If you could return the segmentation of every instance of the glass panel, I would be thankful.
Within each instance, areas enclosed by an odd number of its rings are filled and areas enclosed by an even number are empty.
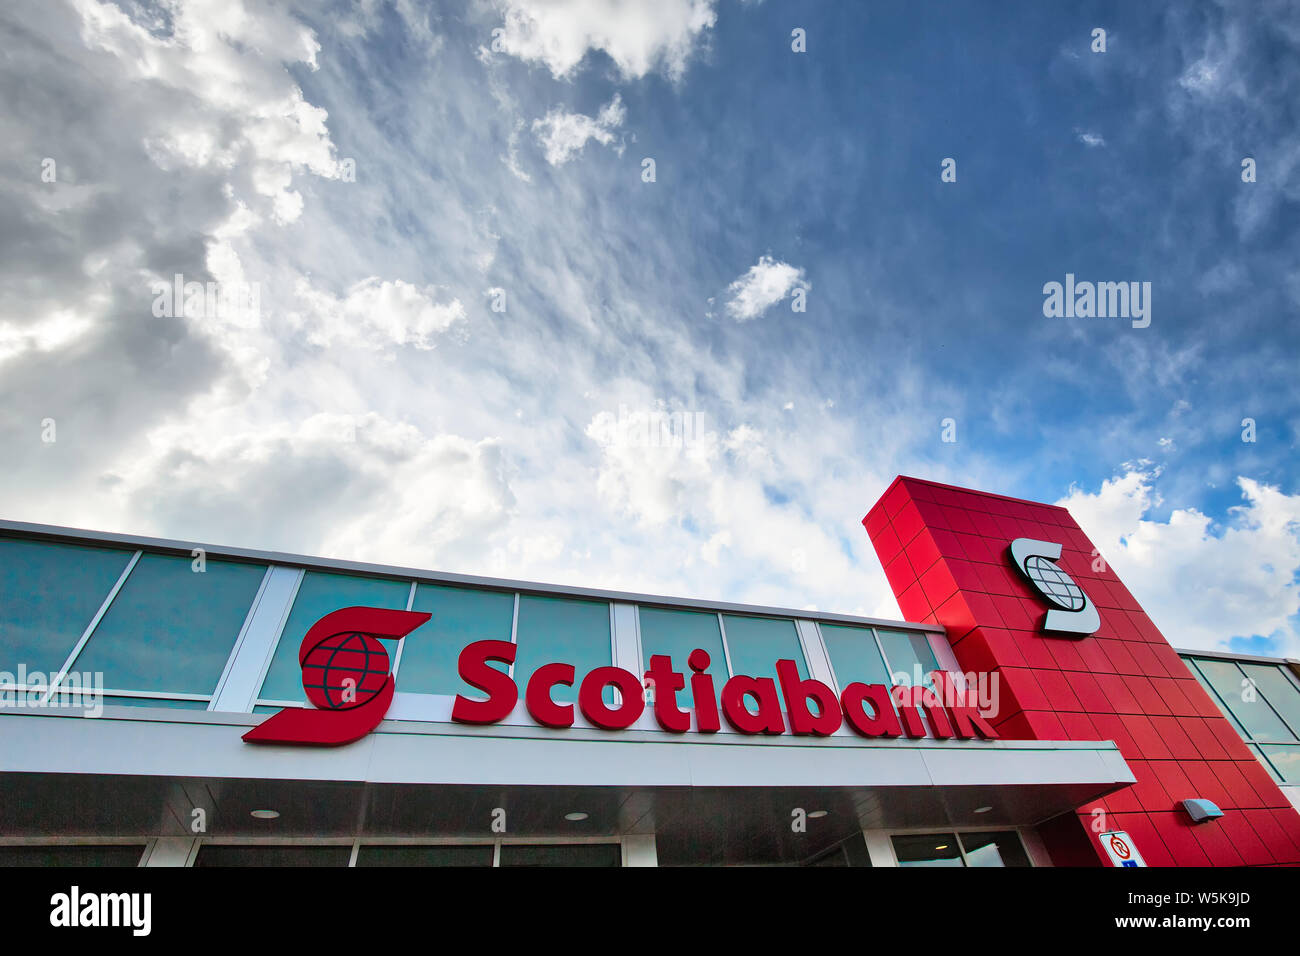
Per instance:
[[[1240,664],[1243,670],[1255,683],[1257,693],[1265,698],[1267,702],[1289,725],[1293,732],[1289,739],[1296,739],[1294,731],[1300,731],[1300,690],[1282,671],[1281,666],[1244,663]]]
[[[964,867],[955,834],[949,833],[933,834],[897,836],[891,838],[899,867]]]
[[[756,678],[769,677],[776,681],[776,661],[782,659],[794,660],[801,678],[807,678],[806,666],[794,622],[790,620],[725,615],[723,620],[733,675],[748,675]],[[715,677],[715,684],[720,690],[722,682]]]
[[[878,630],[880,640],[894,679],[891,683],[914,686],[930,683],[927,675],[939,666],[927,636],[921,633],[884,630]]]
[[[412,609],[434,615],[417,632],[405,639],[396,689],[403,692],[450,695],[464,693],[481,694],[463,683],[458,676],[457,659],[464,646],[482,640],[510,641],[514,606],[514,593],[419,584]]]
[[[494,850],[493,845],[370,845],[362,844],[359,849],[355,866],[361,867],[492,867]]]
[[[1191,658],[1183,658],[1193,674],[1212,700],[1241,736],[1245,739],[1249,740],[1249,735],[1245,729],[1223,702],[1214,687],[1199,668],[1195,659]]]
[[[208,708],[209,702],[205,700],[184,700],[161,698],[156,698],[105,696],[102,703],[107,706],[134,706],[157,707],[175,709],[204,710]]]
[[[1284,785],[1300,785],[1300,745],[1261,744],[1260,749],[1268,760]]]
[[[306,702],[298,656],[301,641],[310,627],[325,614],[348,606],[367,606],[391,609],[405,609],[410,589],[409,582],[309,571],[304,576],[259,695],[263,699]],[[395,642],[382,641],[390,656],[390,667],[395,650]]]
[[[1031,864],[1018,836],[1014,831],[963,833],[959,837],[967,857],[967,865],[974,867],[1029,867]]]
[[[0,846],[0,867],[20,866],[33,867],[134,867],[139,864],[145,848],[145,844],[133,845],[46,845]]]
[[[48,676],[58,671],[128,563],[133,552],[17,539],[1,538],[0,547],[0,668],[16,674],[19,664]]]
[[[892,681],[870,628],[821,624],[819,628],[841,691],[852,682],[891,685]]]
[[[527,595],[520,596],[517,638],[518,649],[513,675],[523,700],[527,682],[535,670],[545,664],[555,662],[571,664],[575,667],[575,683],[573,687],[555,686],[550,695],[557,704],[576,703],[579,683],[591,669],[612,664],[609,605],[605,603]],[[605,700],[612,705],[614,692],[612,687],[606,687]]]
[[[205,844],[200,847],[194,866],[207,867],[292,867],[308,866],[331,867],[347,867],[351,856],[352,845],[217,845]]]
[[[677,700],[681,709],[690,709],[693,705],[690,683],[691,670],[686,662],[692,650],[699,648],[709,653],[711,663],[708,671],[715,675],[715,687],[718,683],[717,675],[726,675],[726,659],[716,614],[647,607],[640,607],[639,611],[640,631],[644,667],[648,668],[650,659],[654,654],[671,656],[674,670],[684,675],[685,688],[677,693]]]
[[[79,672],[103,672],[103,686],[109,689],[211,694],[215,689],[265,573],[265,566],[207,559],[204,573],[193,572],[189,556],[144,554],[72,667]]]
[[[1197,665],[1218,693],[1220,698],[1231,710],[1251,738],[1258,740],[1284,741],[1295,739],[1277,715],[1256,691],[1250,701],[1246,699],[1247,681],[1241,670],[1233,662],[1201,658],[1197,660]]]
[[[584,867],[621,867],[621,846],[616,844],[583,844],[505,845],[501,846],[500,866],[530,866],[534,867],[557,866]]]

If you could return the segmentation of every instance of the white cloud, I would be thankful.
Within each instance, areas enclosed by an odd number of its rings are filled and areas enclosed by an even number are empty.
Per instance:
[[[1300,637],[1288,618],[1300,612],[1300,592],[1294,580],[1300,565],[1300,495],[1286,495],[1277,489],[1243,477],[1236,479],[1245,503],[1232,509],[1227,527],[1217,532],[1208,517],[1193,509],[1174,509],[1166,522],[1151,520],[1145,516],[1160,503],[1152,487],[1157,471],[1136,468],[1104,482],[1096,494],[1075,489],[1057,504],[1066,506],[1169,641],[1177,647],[1224,650],[1232,638],[1257,635],[1277,639],[1276,654],[1300,655]]]
[[[606,105],[594,119],[583,114],[568,113],[558,108],[553,109],[544,117],[533,122],[533,131],[544,148],[547,161],[554,167],[565,163],[584,147],[590,139],[604,145],[609,145],[616,139],[613,130],[622,125],[626,117],[626,111],[620,96],[616,93],[610,103]]]
[[[1105,139],[1099,134],[1088,131],[1077,131],[1077,137],[1080,142],[1091,148],[1102,147],[1106,145]]]
[[[781,301],[797,288],[811,289],[803,270],[765,255],[744,274],[731,283],[727,290],[728,300],[726,304],[727,311],[738,321],[749,321],[762,314],[773,305]]]
[[[418,287],[402,280],[388,281],[373,276],[353,284],[341,298],[312,287],[308,280],[300,278],[296,289],[299,299],[307,304],[307,312],[293,315],[294,323],[304,329],[310,342],[319,346],[348,345],[379,349],[394,345],[409,345],[426,350],[436,347],[438,337],[466,318],[466,311],[459,299],[454,298],[447,302],[438,303],[439,289],[435,286]]]
[[[625,78],[639,78],[659,68],[672,78],[680,80],[695,45],[716,20],[713,0],[495,0],[495,6],[503,13],[502,32],[497,40],[500,49],[525,61],[545,64],[557,79],[568,75],[580,65],[589,51],[602,51],[609,55]]]

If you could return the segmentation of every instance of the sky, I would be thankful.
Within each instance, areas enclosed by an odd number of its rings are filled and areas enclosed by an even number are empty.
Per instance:
[[[1300,6],[1290,2],[841,4],[768,0],[365,0],[361,2],[10,0],[0,16],[0,517],[473,574],[898,618],[900,614],[860,520],[898,473],[1067,506],[1174,646],[1300,657],[1300,258]],[[1146,317],[1048,315],[1050,282],[1137,283]]]

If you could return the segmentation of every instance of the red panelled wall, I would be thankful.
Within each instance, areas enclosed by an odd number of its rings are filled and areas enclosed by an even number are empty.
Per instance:
[[[962,669],[998,673],[999,712],[993,722],[1004,738],[1116,741],[1138,783],[1077,811],[1078,822],[1059,819],[1040,833],[1058,864],[1097,864],[1107,860],[1092,826],[1095,808],[1105,810],[1104,830],[1127,830],[1148,865],[1241,865],[1300,864],[1300,816],[1113,571],[1096,559],[1094,546],[1065,509],[900,476],[863,520],[906,620],[943,625]],[[1038,632],[1047,606],[1014,566],[1006,550],[1020,536],[1061,544],[1060,566],[1081,586],[1098,609],[1102,625],[1094,635],[1080,639]],[[1189,796],[1213,800],[1225,813],[1221,819],[1193,826],[1178,805]],[[1080,827],[1096,856],[1081,853]]]

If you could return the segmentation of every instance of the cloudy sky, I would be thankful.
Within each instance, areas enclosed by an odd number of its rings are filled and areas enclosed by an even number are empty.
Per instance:
[[[1300,328],[1300,8],[1293,3],[960,3],[941,6],[724,0],[369,0],[345,3],[236,0],[11,0],[0,6],[0,509],[6,518],[529,579],[898,617],[860,518],[899,472],[1068,506],[1174,644],[1300,656]],[[1150,282],[1150,320],[1044,316],[1045,283]],[[224,293],[177,305],[160,292],[178,275]]]

